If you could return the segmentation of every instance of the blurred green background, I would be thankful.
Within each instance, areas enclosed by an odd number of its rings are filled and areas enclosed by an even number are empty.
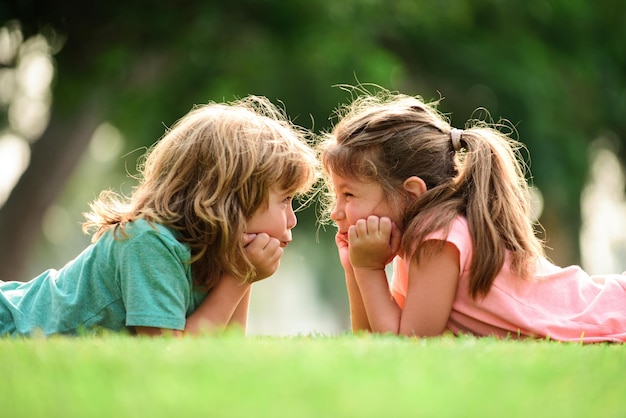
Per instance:
[[[104,2],[4,0],[0,5],[0,275],[3,280],[27,280],[45,269],[61,267],[90,242],[80,231],[81,214],[104,187],[130,192],[138,156],[195,104],[233,99],[251,94],[262,95],[283,106],[294,122],[317,133],[331,129],[333,110],[351,96],[336,85],[370,83],[430,100],[443,99],[439,109],[449,115],[454,126],[462,128],[467,119],[488,113],[493,120],[506,119],[516,128],[515,137],[528,146],[530,167],[550,258],[558,264],[581,264],[592,273],[620,272],[626,269],[626,215],[622,163],[626,158],[626,15],[621,0],[436,1],[416,0],[256,0],[236,1],[186,0],[166,2],[133,0]],[[250,332],[270,334],[333,333],[347,328],[347,301],[341,268],[337,260],[332,227],[318,228],[315,204],[299,214],[294,239],[275,278],[254,285]]]

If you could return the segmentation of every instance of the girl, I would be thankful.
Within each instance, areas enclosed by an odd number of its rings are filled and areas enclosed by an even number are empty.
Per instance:
[[[156,335],[167,330],[175,335],[192,334],[237,323],[245,330],[251,283],[271,276],[277,269],[284,249],[292,238],[291,230],[297,223],[292,207],[292,195],[309,189],[315,178],[317,160],[314,152],[304,141],[304,132],[288,122],[282,113],[264,98],[251,97],[229,104],[212,103],[194,109],[176,123],[148,153],[142,168],[140,183],[128,199],[106,191],[92,204],[83,227],[85,231],[94,230],[93,244],[59,271],[49,270],[29,282],[0,282],[0,334],[28,335],[34,332],[45,334],[74,334],[84,329],[101,328],[117,331],[127,329],[134,333]]]
[[[626,275],[591,277],[576,266],[559,268],[545,259],[542,244],[535,235],[530,219],[529,191],[517,151],[520,145],[487,124],[477,122],[463,130],[453,129],[433,105],[427,105],[418,98],[384,92],[374,97],[364,95],[342,109],[338,124],[322,144],[321,161],[332,190],[334,203],[329,215],[338,227],[336,241],[347,284],[353,330],[421,336],[437,336],[446,330],[482,336],[550,338],[565,341],[626,341]],[[395,257],[393,279],[389,286],[384,267]]]

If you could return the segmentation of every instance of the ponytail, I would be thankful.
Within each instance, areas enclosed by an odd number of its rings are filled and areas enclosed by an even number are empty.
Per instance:
[[[465,213],[473,240],[474,246],[470,270],[470,293],[472,297],[485,296],[503,265],[508,251],[511,257],[511,269],[518,276],[527,277],[529,273],[530,261],[543,254],[543,247],[534,232],[531,220],[531,207],[530,194],[519,152],[521,145],[500,132],[487,126],[477,126],[464,131],[460,138],[465,149],[461,169],[456,181],[456,188],[463,191],[465,198]]]

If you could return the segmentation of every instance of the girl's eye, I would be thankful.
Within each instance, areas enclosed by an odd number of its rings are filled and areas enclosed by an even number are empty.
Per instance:
[[[345,193],[342,193],[344,197],[353,197],[354,195],[352,193],[348,192],[343,192]]]

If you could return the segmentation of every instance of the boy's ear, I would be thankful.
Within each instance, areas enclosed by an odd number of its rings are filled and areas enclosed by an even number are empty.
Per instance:
[[[419,197],[422,194],[427,191],[427,187],[424,181],[419,177],[415,176],[411,176],[404,181],[403,184],[404,189],[415,198]]]

